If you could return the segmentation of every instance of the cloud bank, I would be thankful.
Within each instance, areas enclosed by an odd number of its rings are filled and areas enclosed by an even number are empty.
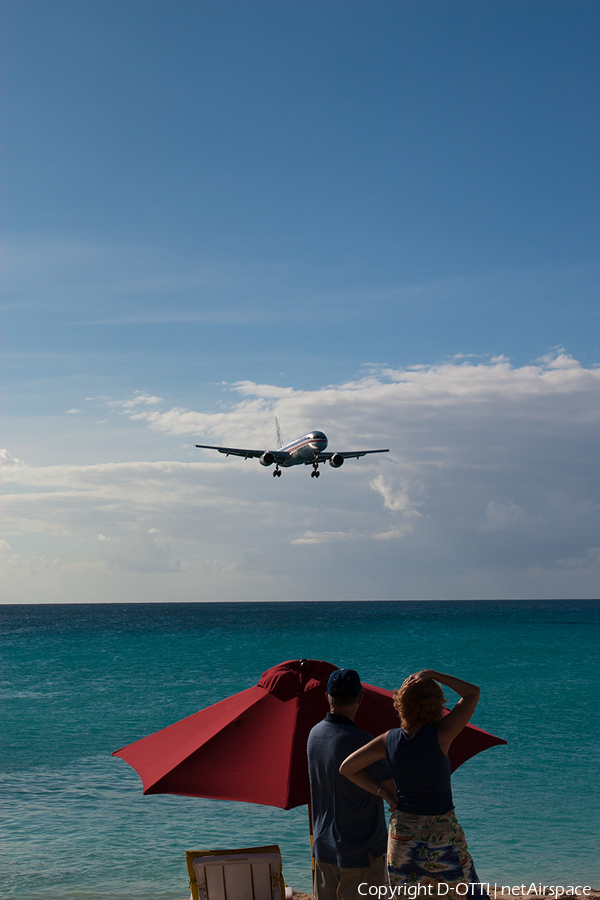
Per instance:
[[[87,410],[128,418],[131,428],[144,427],[174,438],[173,460],[34,467],[3,452],[0,462],[6,487],[3,519],[7,533],[2,546],[9,596],[15,602],[63,597],[70,600],[178,600],[561,597],[598,597],[600,501],[597,459],[600,433],[600,368],[584,366],[560,350],[528,366],[514,367],[503,356],[485,362],[465,358],[400,370],[372,364],[362,379],[309,391],[245,381],[224,387],[226,402],[215,412],[166,407],[161,398],[140,391],[131,397],[87,399]],[[314,427],[326,431],[332,450],[390,447],[389,455],[348,462],[339,472],[326,468],[317,482],[304,467],[287,471],[277,480],[255,463],[180,446],[182,440],[264,449],[273,447],[275,414],[288,439]]]

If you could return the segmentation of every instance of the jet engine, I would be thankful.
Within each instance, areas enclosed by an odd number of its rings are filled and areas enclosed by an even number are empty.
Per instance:
[[[274,457],[272,453],[267,451],[260,456],[259,461],[261,465],[266,467],[271,466],[274,460]]]
[[[344,462],[344,458],[340,453],[335,453],[329,460],[329,465],[334,468],[338,468],[342,466]]]

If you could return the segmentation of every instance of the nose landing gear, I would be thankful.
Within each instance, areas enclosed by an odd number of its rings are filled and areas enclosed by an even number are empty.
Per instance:
[[[320,472],[318,468],[318,462],[316,458],[313,462],[312,466],[313,470],[311,472],[311,478],[314,477],[318,478],[320,476]]]

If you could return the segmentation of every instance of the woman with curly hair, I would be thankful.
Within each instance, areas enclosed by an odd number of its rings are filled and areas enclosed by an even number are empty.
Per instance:
[[[461,827],[455,817],[450,782],[451,768],[448,752],[452,742],[469,721],[478,703],[480,690],[477,686],[450,675],[426,669],[408,677],[400,689],[394,692],[394,705],[400,717],[400,727],[386,732],[352,754],[341,764],[340,773],[362,788],[384,798],[392,811],[388,841],[388,871],[391,885],[427,885],[448,884],[448,896],[487,897],[480,885]],[[383,758],[387,759],[397,791],[395,796],[373,780],[365,770],[371,763]],[[445,699],[440,683],[460,694],[460,699],[449,713],[445,708]],[[456,891],[458,884],[471,886]]]

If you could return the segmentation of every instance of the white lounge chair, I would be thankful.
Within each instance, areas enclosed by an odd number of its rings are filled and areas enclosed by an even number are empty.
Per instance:
[[[191,900],[292,900],[292,888],[286,888],[282,874],[281,852],[277,844],[271,846],[230,850],[186,851],[186,861],[190,880]]]

